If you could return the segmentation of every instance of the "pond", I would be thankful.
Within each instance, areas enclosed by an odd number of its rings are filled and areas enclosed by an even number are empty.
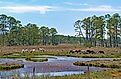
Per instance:
[[[8,76],[17,74],[21,76],[25,76],[23,75],[28,74],[31,76],[33,73],[33,68],[35,68],[35,72],[34,74],[39,76],[40,75],[58,76],[68,75],[77,74],[82,74],[88,70],[87,66],[77,66],[73,65],[73,62],[80,61],[84,61],[99,60],[113,60],[110,58],[78,58],[74,57],[58,56],[49,56],[45,55],[41,57],[48,57],[48,61],[46,62],[37,62],[27,61],[24,59],[0,59],[0,63],[11,62],[21,63],[24,64],[25,67],[23,68],[13,70],[5,71],[0,71],[0,76]],[[108,69],[106,68],[94,67],[90,67],[90,71],[98,71]]]

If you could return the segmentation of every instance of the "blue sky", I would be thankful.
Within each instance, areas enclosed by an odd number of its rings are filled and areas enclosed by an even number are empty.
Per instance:
[[[25,24],[32,22],[30,23],[35,23],[40,26],[43,25],[49,26],[50,27],[54,27],[58,30],[58,34],[71,35],[75,35],[74,27],[73,26],[75,21],[79,19],[84,19],[82,18],[94,15],[104,15],[108,13],[112,14],[115,13],[120,13],[121,11],[121,0],[0,0],[0,13],[3,14],[3,13],[9,15],[14,16],[16,19],[21,20],[23,25],[27,25]]]

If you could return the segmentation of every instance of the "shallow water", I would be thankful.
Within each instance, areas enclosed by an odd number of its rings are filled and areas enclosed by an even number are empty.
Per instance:
[[[74,57],[58,56],[45,56],[43,57],[48,57],[48,61],[46,62],[35,62],[27,61],[24,59],[0,59],[0,63],[13,62],[21,63],[24,64],[25,67],[23,68],[13,70],[7,71],[0,71],[0,76],[8,76],[16,74],[18,74],[22,76],[24,76],[24,74],[29,74],[30,76],[33,72],[33,68],[35,67],[35,75],[42,75],[57,76],[69,75],[76,74],[82,74],[87,71],[87,66],[75,66],[74,67],[73,62],[80,61],[84,61],[99,60],[113,60],[110,58],[78,58]],[[94,67],[90,67],[90,71],[96,71],[108,69],[106,68]]]

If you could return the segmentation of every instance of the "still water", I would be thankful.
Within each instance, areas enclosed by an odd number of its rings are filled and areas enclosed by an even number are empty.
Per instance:
[[[48,61],[46,62],[33,62],[27,61],[24,59],[0,59],[0,63],[11,62],[21,63],[24,64],[24,68],[17,69],[13,70],[5,71],[0,71],[0,76],[7,76],[16,75],[14,74],[21,76],[25,76],[25,74],[29,74],[30,76],[34,74],[34,75],[38,75],[38,76],[42,75],[55,76],[62,76],[67,75],[78,74],[82,74],[87,71],[87,66],[75,66],[74,67],[73,62],[80,61],[84,61],[99,60],[113,60],[110,58],[78,58],[74,57],[58,56],[49,56],[45,55],[42,57],[48,57]],[[94,67],[90,67],[90,71],[98,71],[108,69],[106,68]],[[33,73],[33,69],[35,66],[35,73]]]

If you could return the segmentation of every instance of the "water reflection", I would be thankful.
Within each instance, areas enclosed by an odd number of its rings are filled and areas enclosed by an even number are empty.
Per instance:
[[[37,76],[42,75],[57,76],[71,75],[74,74],[82,74],[87,71],[87,67],[85,66],[75,66],[74,67],[73,62],[78,61],[84,61],[99,60],[113,60],[110,58],[77,58],[73,57],[57,56],[45,56],[49,58],[48,62],[29,62],[24,59],[0,59],[0,63],[10,62],[14,62],[21,63],[25,65],[24,68],[17,69],[13,70],[5,71],[0,71],[0,76],[7,76],[16,75],[25,76],[25,74],[29,74],[27,75],[31,76],[33,72],[33,67],[35,67],[35,75],[39,75]],[[103,70],[107,68],[91,67],[90,66],[90,70],[92,71]]]

